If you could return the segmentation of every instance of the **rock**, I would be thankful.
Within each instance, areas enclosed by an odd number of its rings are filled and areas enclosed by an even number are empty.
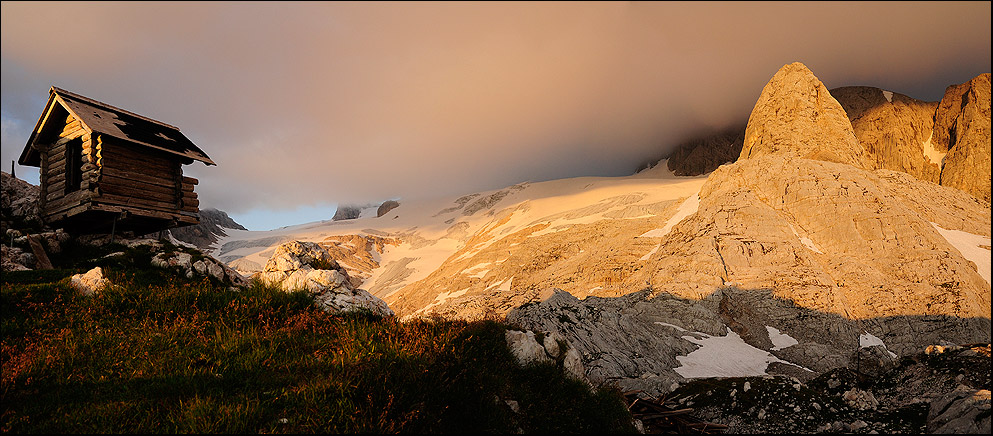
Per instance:
[[[862,374],[872,377],[879,377],[896,367],[899,362],[885,347],[877,345],[859,348],[849,363],[849,367]]]
[[[904,95],[872,87],[853,86],[831,89],[830,93],[839,102],[846,113],[856,136],[865,149],[873,168],[905,172],[920,180],[938,183],[945,150],[939,151],[932,145],[932,130],[934,126],[934,113],[939,103],[921,101]]]
[[[856,137],[844,109],[810,70],[803,63],[796,62],[782,67],[765,86],[750,115],[739,160],[754,158],[766,155],[778,155],[848,164],[861,168],[873,168],[865,150]]]
[[[334,312],[342,312],[368,310],[379,316],[393,316],[394,313],[385,302],[364,290],[353,287],[347,273],[331,256],[325,248],[318,244],[309,242],[293,241],[278,246],[258,277],[265,283],[272,286],[278,286],[285,291],[305,290],[314,296],[315,303],[324,310]]]
[[[316,243],[311,242],[291,241],[278,246],[263,268],[263,272],[279,272],[286,273],[301,269],[341,269],[325,248]]]
[[[104,277],[103,272],[101,267],[96,267],[83,274],[76,274],[70,277],[71,285],[85,295],[92,295],[97,292],[110,285],[110,281]]]
[[[714,134],[689,140],[679,145],[677,149],[667,158],[668,169],[678,176],[695,176],[712,172],[721,165],[737,160],[741,153],[746,125],[738,125]]]
[[[201,260],[199,260],[193,263],[193,270],[197,273],[201,275],[205,275],[207,272],[207,267],[205,263]]]
[[[991,391],[986,389],[977,390],[964,385],[959,385],[955,390],[933,401],[930,407],[927,420],[927,427],[928,433],[937,433],[946,434],[950,433],[965,434],[989,434],[991,427]]]
[[[5,244],[0,247],[0,268],[3,271],[18,271],[31,270],[35,263],[34,257],[31,253],[27,253],[17,246],[11,248]]]
[[[7,231],[6,222],[14,221],[34,227],[42,226],[38,204],[38,198],[39,188],[15,177],[8,173],[0,171],[0,208],[0,222],[4,223],[3,233]]]
[[[851,407],[860,410],[875,410],[879,405],[879,403],[871,392],[862,390],[856,388],[852,388],[842,394],[842,399]]]
[[[227,236],[226,230],[234,229],[237,230],[248,230],[236,222],[224,212],[216,209],[209,208],[199,210],[199,222],[197,225],[174,228],[168,230],[170,237],[176,240],[190,244],[205,252],[210,249],[218,241],[219,237]]]
[[[562,351],[559,346],[558,340],[564,340],[560,335],[556,333],[546,335],[543,339],[543,346],[547,354],[553,359],[557,359]]]
[[[399,206],[399,202],[393,200],[389,200],[382,203],[377,210],[377,217],[381,217],[393,209]]]
[[[989,204],[991,200],[991,94],[990,73],[984,73],[963,84],[949,86],[936,111],[932,142],[938,150],[947,151],[940,177],[940,184],[965,191]]]
[[[538,343],[533,332],[529,331],[506,330],[505,336],[508,346],[520,365],[525,365],[534,362],[549,362],[551,360],[546,353],[544,347]]]

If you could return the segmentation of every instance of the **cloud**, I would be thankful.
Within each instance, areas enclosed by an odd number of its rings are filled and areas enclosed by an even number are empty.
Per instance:
[[[990,69],[990,3],[983,3],[439,3],[4,3],[2,21],[4,159],[19,152],[47,97],[47,86],[54,85],[179,126],[219,164],[216,168],[195,164],[185,170],[202,181],[197,188],[204,205],[236,213],[258,208],[287,209],[324,204],[455,194],[497,188],[521,181],[588,175],[624,175],[648,158],[660,156],[689,136],[745,120],[765,83],[780,66],[797,60],[806,63],[828,87],[851,85],[878,86],[923,99],[938,100],[946,85],[963,82]],[[8,120],[26,120],[27,132],[7,132]]]

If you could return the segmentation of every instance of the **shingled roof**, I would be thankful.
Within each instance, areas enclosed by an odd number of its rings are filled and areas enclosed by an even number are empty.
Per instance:
[[[43,113],[31,135],[19,159],[21,165],[39,166],[40,156],[35,147],[35,142],[55,104],[61,104],[71,115],[79,120],[85,129],[94,134],[106,135],[136,144],[190,159],[200,161],[208,165],[216,165],[213,161],[174,126],[133,113],[53,86],[50,90],[50,99]]]

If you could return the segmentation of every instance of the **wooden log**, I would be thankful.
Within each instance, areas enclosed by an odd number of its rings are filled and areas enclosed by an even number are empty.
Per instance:
[[[103,177],[115,177],[126,180],[131,180],[157,186],[166,188],[170,190],[174,190],[174,182],[172,179],[155,175],[151,175],[147,173],[123,170],[110,166],[103,166],[101,172]]]
[[[182,184],[181,187],[181,191],[185,193],[194,193],[196,188],[192,185]]]
[[[107,212],[120,213],[126,211],[133,214],[143,216],[167,220],[180,220],[182,216],[177,213],[172,213],[131,206],[123,206],[97,202],[90,207],[94,210],[98,210]]]
[[[198,207],[189,206],[185,206],[180,209],[183,213],[184,212],[198,213],[199,211]]]
[[[103,155],[105,159],[111,159],[138,162],[149,165],[167,167],[178,166],[177,158],[172,157],[172,155],[146,147],[139,147],[142,149],[136,149],[137,146],[127,146],[112,142],[104,141],[102,145]]]
[[[111,167],[126,171],[145,173],[154,173],[159,176],[172,180],[176,178],[175,169],[170,166],[157,163],[146,162],[135,160],[127,160],[103,150],[101,153],[102,157],[101,162],[102,166]]]
[[[65,129],[59,133],[59,137],[70,138],[74,138],[82,135],[86,131],[82,127],[78,126],[74,128],[69,128]]]
[[[166,195],[171,195],[175,197],[177,193],[173,187],[165,186],[160,183],[149,183],[145,181],[131,178],[121,177],[114,173],[105,173],[100,176],[100,182],[101,186],[111,185],[116,186],[132,187],[139,190],[153,192]]]
[[[52,193],[62,197],[51,200],[49,204],[49,209],[54,210],[68,206],[74,206],[85,201],[89,201],[92,194],[92,192],[87,190],[73,191],[70,194],[63,196],[61,191]]]
[[[123,185],[119,184],[108,183],[102,180],[100,184],[101,195],[111,194],[134,199],[151,200],[166,203],[175,206],[178,198],[174,192],[168,193],[163,193],[144,190],[134,186]]]
[[[158,201],[147,199],[123,196],[119,194],[115,194],[104,192],[102,192],[99,198],[101,202],[108,203],[119,204],[125,206],[132,206],[141,207],[171,212],[179,209],[175,203],[169,202]]]
[[[182,196],[183,200],[190,199],[198,199],[198,197],[197,193],[193,192],[182,191]]]
[[[64,138],[66,141],[59,140],[56,143],[49,147],[48,151],[50,156],[60,155],[64,156],[65,152],[66,144],[72,139]]]
[[[196,199],[190,199],[184,198],[182,202],[182,205],[184,208],[189,207],[198,207],[200,202]]]
[[[193,186],[198,185],[198,179],[190,177],[182,176],[182,181],[184,185],[191,185]]]

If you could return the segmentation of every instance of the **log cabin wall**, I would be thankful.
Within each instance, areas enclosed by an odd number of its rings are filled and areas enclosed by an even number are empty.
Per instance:
[[[73,116],[69,115],[65,117],[65,123],[48,147],[44,148],[41,153],[41,209],[46,216],[57,214],[87,201],[93,196],[92,183],[98,176],[91,136]]]
[[[166,153],[147,148],[139,149],[134,145],[100,135],[96,140],[100,155],[99,163],[100,169],[98,201],[103,204],[112,204],[156,211],[176,213],[182,208],[182,174],[181,163],[175,158]]]

